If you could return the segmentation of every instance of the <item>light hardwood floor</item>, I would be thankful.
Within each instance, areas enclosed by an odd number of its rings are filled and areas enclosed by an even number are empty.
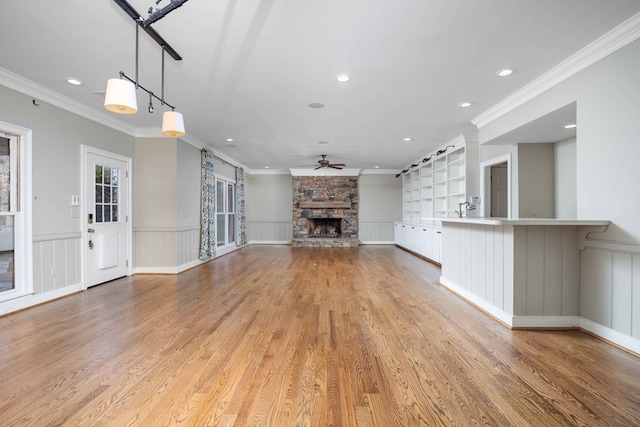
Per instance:
[[[640,425],[640,359],[579,331],[511,331],[436,284],[440,269],[393,246],[362,246],[358,248],[292,248],[285,246],[251,246],[177,276],[141,275],[118,280],[60,300],[0,318],[0,426],[330,426],[488,425],[493,426]]]

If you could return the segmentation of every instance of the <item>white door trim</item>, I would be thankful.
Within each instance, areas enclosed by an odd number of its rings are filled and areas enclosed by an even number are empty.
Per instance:
[[[511,173],[512,169],[511,158],[511,152],[482,162],[480,163],[480,176],[481,180],[480,185],[481,201],[483,208],[481,212],[483,217],[491,217],[491,167],[503,163],[507,162],[508,210],[508,217],[512,218],[512,199],[513,201]]]
[[[132,219],[131,215],[132,207],[132,159],[128,157],[83,144],[81,144],[81,188],[82,200],[80,204],[81,208],[81,223],[82,247],[81,254],[82,276],[82,288],[87,290],[87,258],[85,249],[89,242],[89,235],[86,231],[87,225],[87,216],[86,201],[88,197],[86,181],[86,169],[88,165],[87,155],[92,154],[110,158],[127,163],[127,167],[129,172],[125,179],[127,185],[129,190],[127,196],[127,210],[124,214],[126,215],[127,252],[126,257],[128,264],[126,267],[126,275],[129,276],[133,274],[133,263],[132,259],[133,247]]]

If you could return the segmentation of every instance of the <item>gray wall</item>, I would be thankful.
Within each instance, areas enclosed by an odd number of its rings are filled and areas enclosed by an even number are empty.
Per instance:
[[[360,241],[364,243],[393,243],[393,221],[402,221],[402,179],[390,174],[362,174],[359,178],[359,195],[360,203],[359,220],[360,228],[359,233]]]
[[[33,105],[31,98],[0,85],[0,120],[33,130],[32,164],[33,176],[32,184],[33,196],[33,238],[48,234],[79,233],[81,229],[80,218],[70,218],[70,195],[79,195],[81,186],[80,178],[81,172],[80,145],[83,144],[113,152],[128,157],[134,157],[134,138],[95,122],[81,117],[44,102],[39,102],[39,108]]]
[[[526,143],[518,145],[518,172],[519,218],[525,218],[532,217],[553,218],[555,213],[554,204],[555,200],[554,155],[554,144],[542,143]]]
[[[152,273],[177,273],[200,263],[199,256],[200,232],[201,153],[199,149],[179,139],[171,138],[138,138],[136,142],[135,180],[134,204],[135,208],[134,225],[134,239],[135,245],[134,262],[135,272]],[[235,166],[214,158],[214,169],[215,173],[235,180]]]
[[[576,153],[577,143],[576,138],[571,138],[554,144],[555,152],[555,162],[554,166],[555,184],[555,218],[568,219],[573,219],[577,218],[577,204],[576,193],[577,185],[576,162]]]
[[[291,242],[293,202],[293,183],[291,174],[245,174],[246,213],[247,217],[247,238],[250,243],[281,243],[285,244]]]

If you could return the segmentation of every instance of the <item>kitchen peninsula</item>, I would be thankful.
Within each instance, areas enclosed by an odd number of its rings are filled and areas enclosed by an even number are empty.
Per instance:
[[[584,250],[584,243],[590,232],[604,232],[610,221],[525,218],[521,219],[499,218],[468,218],[438,218],[442,223],[442,274],[440,281],[444,286],[511,328],[578,328],[580,319],[580,250]]]

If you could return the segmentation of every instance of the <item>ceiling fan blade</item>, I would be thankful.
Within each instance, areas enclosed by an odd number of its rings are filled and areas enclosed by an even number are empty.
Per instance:
[[[323,167],[320,165],[316,167],[315,166],[314,170],[317,170]]]
[[[342,166],[343,167],[347,165],[343,164],[331,164],[334,166]]]
[[[343,169],[343,168],[333,164],[330,164],[329,166],[330,168],[339,169]]]

